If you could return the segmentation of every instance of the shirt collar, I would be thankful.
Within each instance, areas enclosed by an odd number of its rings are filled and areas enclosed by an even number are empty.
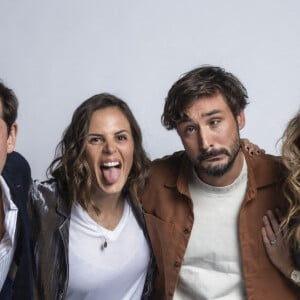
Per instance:
[[[5,212],[11,210],[17,210],[17,208],[15,204],[12,200],[12,198],[9,187],[8,186],[2,175],[0,175],[0,185],[2,192],[2,197],[4,210]]]

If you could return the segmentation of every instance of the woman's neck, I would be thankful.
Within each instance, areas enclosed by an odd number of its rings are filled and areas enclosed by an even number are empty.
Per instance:
[[[119,195],[97,195],[92,195],[92,199],[94,207],[91,205],[89,205],[87,211],[90,216],[95,222],[109,230],[113,230],[118,224],[122,216],[124,208],[124,203],[125,201],[123,196]]]

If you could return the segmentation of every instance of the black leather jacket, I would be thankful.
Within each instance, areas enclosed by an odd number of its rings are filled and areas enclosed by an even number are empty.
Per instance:
[[[30,192],[29,214],[32,228],[31,239],[31,246],[33,254],[34,293],[35,299],[55,300],[64,299],[67,291],[69,275],[68,260],[68,247],[71,207],[70,203],[59,194],[57,188],[56,181],[50,180],[45,182],[34,182]],[[143,299],[149,299],[152,289],[152,279],[155,267],[153,255],[151,252],[151,257],[142,298]],[[131,204],[135,215],[139,224],[144,231],[147,240],[149,241],[142,212],[141,206],[136,206]]]

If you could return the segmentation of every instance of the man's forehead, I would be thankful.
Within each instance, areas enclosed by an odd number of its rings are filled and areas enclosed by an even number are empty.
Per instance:
[[[202,97],[195,100],[183,110],[183,115],[184,113],[187,117],[188,116],[192,114],[201,114],[202,117],[208,116],[225,111],[230,110],[230,109],[227,103],[223,98],[224,97]]]

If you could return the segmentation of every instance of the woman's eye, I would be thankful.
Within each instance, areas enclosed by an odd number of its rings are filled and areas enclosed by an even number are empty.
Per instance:
[[[92,144],[97,144],[101,143],[103,139],[100,137],[95,137],[91,138],[89,142]]]
[[[117,136],[117,138],[118,141],[123,141],[127,140],[127,136],[125,135],[121,135]]]

